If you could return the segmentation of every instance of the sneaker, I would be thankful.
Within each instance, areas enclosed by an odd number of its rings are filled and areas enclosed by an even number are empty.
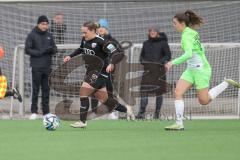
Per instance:
[[[118,117],[115,112],[113,112],[108,115],[108,119],[115,120],[119,119],[118,118]]]
[[[184,130],[184,126],[183,125],[179,125],[175,123],[175,124],[165,127],[165,130],[170,131],[183,131]]]
[[[31,114],[32,115],[28,118],[31,120],[36,120],[38,116],[36,113],[35,113]]]
[[[17,98],[19,102],[22,102],[22,97],[17,88],[13,88],[13,96],[16,100]]]
[[[237,82],[231,79],[224,79],[224,81],[233,86],[237,88],[240,88],[240,83]]]
[[[127,120],[135,120],[135,116],[133,112],[132,107],[130,105],[126,105],[127,111]]]
[[[76,122],[72,124],[70,124],[71,127],[76,128],[86,128],[87,124],[88,123],[84,123],[81,121],[77,121],[79,122]]]
[[[159,119],[159,114],[161,113],[155,113],[154,115],[154,119],[157,120]]]

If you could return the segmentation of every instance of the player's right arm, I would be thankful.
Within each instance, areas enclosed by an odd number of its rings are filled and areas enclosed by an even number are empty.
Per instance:
[[[70,61],[71,58],[76,56],[82,53],[83,53],[83,48],[82,50],[83,46],[83,39],[82,39],[80,47],[77,49],[72,53],[64,58],[63,62],[64,60],[64,64],[65,63],[69,61]]]
[[[193,49],[194,39],[191,35],[185,34],[187,35],[183,35],[182,40],[182,47],[184,51],[184,54],[177,58],[172,61],[173,66],[174,65],[178,65],[183,63],[189,59],[192,58],[193,54]]]

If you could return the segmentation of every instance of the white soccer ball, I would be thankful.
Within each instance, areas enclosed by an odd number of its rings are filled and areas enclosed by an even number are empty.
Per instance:
[[[50,131],[53,131],[57,129],[60,125],[60,120],[56,115],[49,113],[50,114],[46,114],[43,119],[43,124],[46,129]]]

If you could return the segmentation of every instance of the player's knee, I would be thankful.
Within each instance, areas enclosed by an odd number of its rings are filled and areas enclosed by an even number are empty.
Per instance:
[[[177,89],[177,87],[174,91],[175,97],[176,99],[180,99],[183,98],[183,94],[180,89]]]
[[[107,95],[96,94],[94,95],[100,103],[105,103],[107,101],[108,97]]]
[[[207,99],[201,99],[199,98],[198,100],[201,105],[205,105],[209,104],[210,101]]]

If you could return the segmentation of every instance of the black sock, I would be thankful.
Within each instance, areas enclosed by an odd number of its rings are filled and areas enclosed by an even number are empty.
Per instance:
[[[119,103],[117,107],[114,109],[117,111],[126,113],[127,111],[127,110],[126,106],[123,105]]]
[[[106,105],[108,109],[109,112],[111,112],[117,107],[121,104],[118,103],[118,101],[111,97],[107,97],[109,98],[104,102],[104,105]]]
[[[89,107],[89,101],[88,97],[83,97],[85,98],[80,98],[81,103],[80,108],[80,119],[84,124],[86,121]]]
[[[97,112],[98,100],[97,99],[93,97],[92,99],[91,97],[91,103],[92,111],[96,113]]]

